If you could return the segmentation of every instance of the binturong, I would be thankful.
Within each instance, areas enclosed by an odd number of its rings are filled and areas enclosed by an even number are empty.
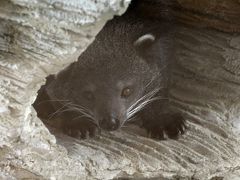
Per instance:
[[[174,55],[174,29],[170,23],[139,19],[134,13],[117,17],[107,23],[91,45],[82,53],[77,61],[56,75],[52,77],[42,89],[42,93],[49,98],[53,111],[48,114],[48,118],[54,114],[62,119],[60,128],[67,134],[71,136],[84,138],[88,136],[93,137],[99,130],[114,131],[119,129],[128,122],[132,122],[139,121],[141,126],[146,129],[150,137],[160,139],[164,139],[166,136],[170,138],[176,138],[186,130],[185,121],[181,114],[176,111],[170,104],[168,96],[170,83],[170,71],[175,58]],[[40,93],[39,99],[35,102],[34,106],[37,110],[40,109],[38,105],[43,100]]]

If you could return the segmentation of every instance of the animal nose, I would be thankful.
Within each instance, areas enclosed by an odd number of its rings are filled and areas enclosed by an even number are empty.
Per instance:
[[[120,127],[120,123],[118,119],[111,117],[107,118],[103,118],[103,119],[99,121],[99,124],[100,128],[108,131],[112,131],[116,130]]]

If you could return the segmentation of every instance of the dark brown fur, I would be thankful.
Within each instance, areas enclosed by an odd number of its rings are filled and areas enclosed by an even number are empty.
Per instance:
[[[110,21],[97,36],[95,41],[89,47],[79,58],[78,62],[74,63],[69,67],[58,74],[55,78],[48,81],[46,86],[42,88],[40,95],[34,105],[38,112],[40,117],[44,119],[48,119],[50,114],[61,109],[62,113],[56,113],[62,120],[62,128],[64,132],[72,136],[85,138],[87,136],[94,136],[99,129],[111,130],[115,130],[119,128],[128,121],[127,119],[129,107],[139,99],[148,93],[153,91],[157,88],[159,88],[158,92],[152,97],[156,99],[133,115],[142,121],[142,125],[148,132],[151,137],[160,139],[164,139],[164,132],[171,138],[177,138],[179,134],[183,134],[186,126],[183,117],[170,106],[168,98],[170,71],[174,58],[174,32],[172,29],[172,25],[168,23],[156,22],[149,20],[138,19],[134,14],[128,14]],[[90,121],[89,117],[82,117],[78,110],[73,108],[83,106],[94,116],[94,122]],[[152,42],[151,38],[139,45],[134,45],[137,39],[146,34],[152,34],[156,39]],[[52,100],[48,108],[51,112],[44,115],[42,112],[45,107],[40,107],[39,104],[49,98]],[[121,93],[125,87],[130,89],[132,94],[126,98],[121,97]],[[70,101],[69,105],[65,103],[60,103],[59,99]]]

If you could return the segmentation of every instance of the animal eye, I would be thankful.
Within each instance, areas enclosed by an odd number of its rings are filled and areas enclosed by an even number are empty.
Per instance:
[[[84,98],[90,101],[94,100],[94,94],[90,91],[87,91],[83,92],[83,94]]]
[[[131,89],[127,87],[128,88],[125,88],[122,90],[121,97],[126,98],[130,96],[132,92],[132,90]]]

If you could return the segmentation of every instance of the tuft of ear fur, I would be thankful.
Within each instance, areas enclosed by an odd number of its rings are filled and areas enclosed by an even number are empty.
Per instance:
[[[154,45],[156,41],[156,37],[154,35],[150,34],[146,34],[144,35],[143,35],[136,40],[133,45],[134,45],[135,48],[137,52],[140,56],[144,58],[145,61],[149,64],[153,65],[155,63],[154,59],[155,59],[153,56],[152,50],[153,46]]]
[[[141,54],[147,51],[155,41],[155,36],[151,34],[147,34],[143,35],[137,39],[134,43],[134,46],[138,52],[142,53]]]

